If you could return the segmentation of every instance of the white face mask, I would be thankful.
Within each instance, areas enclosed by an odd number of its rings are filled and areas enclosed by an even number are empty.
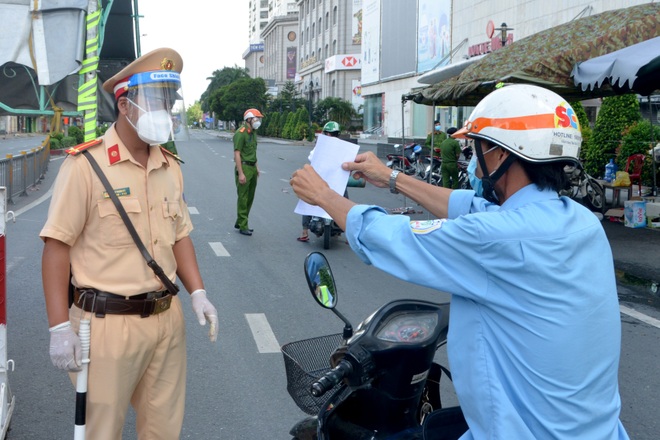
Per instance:
[[[252,128],[256,130],[261,126],[261,121],[259,118],[252,123]]]
[[[139,117],[136,125],[134,125],[130,118],[126,118],[136,131],[140,139],[150,145],[159,145],[169,141],[173,126],[170,114],[167,110],[146,111],[136,104],[129,100],[132,104],[143,112]]]

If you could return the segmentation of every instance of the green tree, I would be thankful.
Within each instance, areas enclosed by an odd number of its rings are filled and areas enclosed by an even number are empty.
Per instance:
[[[356,116],[356,112],[351,103],[340,98],[332,97],[328,97],[316,103],[312,116],[312,120],[322,126],[328,121],[331,120],[338,122],[343,130],[347,129],[351,124],[352,119]]]
[[[225,67],[220,70],[215,70],[210,78],[211,82],[207,87],[206,91],[202,93],[200,100],[202,111],[207,112],[211,110],[211,97],[215,91],[236,81],[242,78],[250,78],[249,69],[240,67],[236,65],[233,67]]]
[[[652,148],[651,135],[651,128],[653,128],[653,138],[656,142],[660,137],[660,127],[656,126],[652,127],[649,121],[645,120],[641,120],[625,130],[621,144],[617,162],[619,170],[624,170],[626,165],[627,159],[630,155],[641,153],[647,156],[642,171],[642,180],[644,185],[652,186],[653,181],[653,166],[648,151]]]
[[[237,128],[243,120],[243,113],[249,108],[263,109],[268,99],[266,92],[267,90],[264,80],[260,78],[242,78],[233,82],[214,91],[210,98],[210,109],[215,112],[220,120],[229,121],[234,121]]]
[[[604,98],[598,115],[593,133],[584,152],[585,166],[588,173],[597,176],[602,175],[605,164],[612,158],[616,158],[616,152],[623,137],[624,130],[641,119],[639,103],[635,93]]]
[[[186,116],[188,126],[195,124],[193,123],[201,120],[203,116],[203,112],[202,110],[200,101],[195,101],[195,103],[186,109]]]

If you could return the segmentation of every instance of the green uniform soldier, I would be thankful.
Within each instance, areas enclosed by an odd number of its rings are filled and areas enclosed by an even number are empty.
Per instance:
[[[438,121],[435,121],[434,126],[434,131],[428,134],[426,139],[425,146],[431,149],[431,143],[433,140],[433,148],[439,148],[440,143],[448,137],[442,130],[442,128]],[[437,155],[437,152],[434,152],[433,155]]]
[[[236,132],[233,138],[234,148],[235,174],[235,178],[237,190],[237,219],[234,226],[243,235],[251,236],[253,231],[248,225],[248,218],[253,202],[256,189],[259,172],[257,161],[257,141],[256,130],[260,127],[263,116],[257,109],[252,108],[245,111],[244,116],[245,123]]]
[[[442,187],[456,189],[458,188],[458,167],[457,162],[461,152],[460,142],[450,136],[458,130],[454,127],[452,127],[447,130],[449,137],[442,141],[439,147],[440,148],[442,164],[441,163]]]

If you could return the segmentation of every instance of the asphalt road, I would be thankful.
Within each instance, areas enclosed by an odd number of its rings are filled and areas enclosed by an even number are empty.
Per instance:
[[[262,172],[249,224],[255,231],[252,237],[241,236],[233,227],[235,219],[235,193],[231,144],[210,132],[194,130],[190,141],[178,143],[186,184],[185,193],[195,226],[192,236],[209,295],[219,311],[220,333],[217,344],[211,344],[194,317],[187,296],[182,294],[188,337],[188,370],[186,415],[181,439],[288,439],[288,429],[304,415],[287,395],[284,367],[278,346],[295,340],[340,332],[343,325],[333,314],[320,308],[311,298],[303,274],[303,260],[309,251],[322,251],[327,255],[338,283],[339,310],[355,325],[388,300],[404,297],[441,301],[448,300],[448,295],[403,282],[361,263],[341,237],[333,238],[330,250],[323,251],[321,239],[313,237],[307,244],[295,241],[301,229],[299,216],[293,213],[297,199],[287,183],[292,172],[305,163],[311,146],[260,141],[259,159]],[[8,357],[16,364],[9,384],[17,399],[9,439],[64,439],[73,437],[74,390],[67,376],[53,368],[48,357],[48,333],[40,276],[41,240],[37,237],[47,215],[47,191],[61,159],[54,159],[45,182],[14,210],[19,213],[16,222],[7,224]],[[655,440],[660,427],[656,417],[660,379],[656,373],[660,350],[660,330],[653,320],[645,322],[622,313],[623,338],[620,383],[623,404],[622,419],[632,439]],[[348,190],[352,200],[394,208],[411,205],[410,201],[372,187]],[[124,438],[135,439],[134,416],[129,413]],[[449,404],[455,402],[451,389],[447,389]],[[446,354],[442,350],[437,355],[442,362]],[[414,217],[426,217],[423,211]],[[33,203],[41,198],[45,203]]]

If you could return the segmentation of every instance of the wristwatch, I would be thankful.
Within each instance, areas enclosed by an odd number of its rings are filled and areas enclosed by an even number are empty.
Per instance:
[[[397,194],[400,192],[396,190],[396,179],[398,175],[401,172],[398,170],[393,170],[390,175],[389,184],[390,192],[393,194]]]

